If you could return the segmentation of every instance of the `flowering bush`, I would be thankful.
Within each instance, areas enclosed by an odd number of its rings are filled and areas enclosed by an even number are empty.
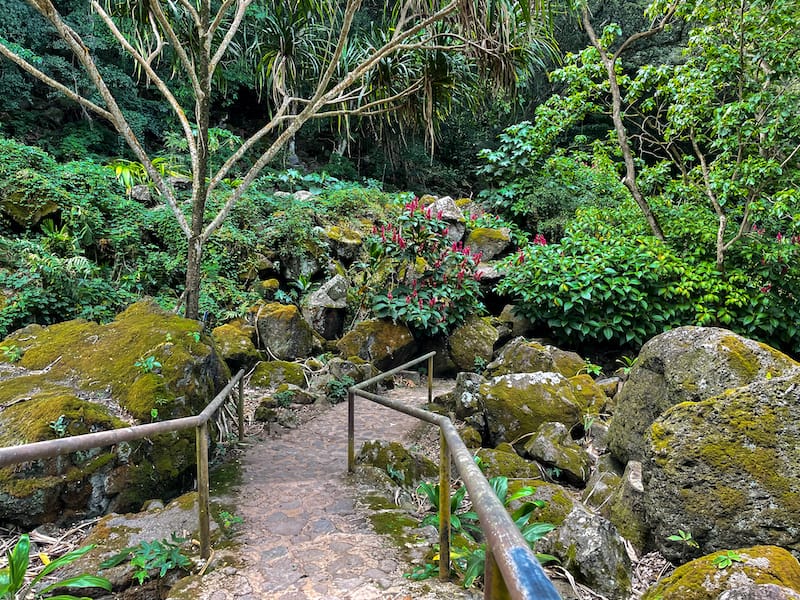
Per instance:
[[[387,317],[397,322],[401,322],[417,333],[431,336],[445,333],[471,315],[483,310],[478,273],[474,270],[480,260],[480,253],[474,254],[460,242],[450,243],[447,237],[448,227],[439,214],[433,214],[431,207],[425,207],[416,198],[404,205],[395,223],[384,224],[374,229],[367,241],[371,256],[376,262],[375,273],[388,274],[372,297],[372,311],[379,317]]]

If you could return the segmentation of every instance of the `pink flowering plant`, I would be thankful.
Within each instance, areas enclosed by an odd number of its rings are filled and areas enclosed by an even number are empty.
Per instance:
[[[476,269],[481,257],[479,253],[474,253],[460,242],[448,241],[448,224],[429,206],[425,206],[415,198],[403,206],[395,222],[376,226],[367,241],[374,264],[373,273],[388,274],[375,288],[372,297],[372,309],[375,315],[405,324],[416,333],[429,336],[444,334],[473,314],[480,313],[484,308],[481,299],[480,276]]]

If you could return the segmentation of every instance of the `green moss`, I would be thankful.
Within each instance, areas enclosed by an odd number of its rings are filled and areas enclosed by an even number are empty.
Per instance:
[[[719,344],[722,350],[727,355],[729,364],[743,381],[751,381],[758,375],[759,369],[759,359],[752,350],[748,348],[738,336],[729,335],[721,338]]]
[[[285,361],[271,361],[259,363],[253,373],[250,382],[251,386],[267,388],[275,386],[282,383],[287,383],[299,386],[304,387],[306,383],[303,366],[297,363]]]
[[[411,486],[417,481],[438,475],[438,467],[431,461],[423,456],[413,454],[398,442],[389,442],[371,441],[364,443],[359,453],[359,458],[362,462],[378,468],[385,472],[390,468],[395,472],[402,473],[405,485]]]
[[[7,381],[0,388],[0,404],[8,405],[2,414],[2,431],[0,431],[0,445],[8,446],[57,438],[50,424],[63,416],[63,421],[66,425],[66,435],[77,435],[100,429],[111,429],[125,426],[126,423],[110,414],[104,406],[80,399],[69,389],[63,386],[48,383],[41,374]],[[27,391],[27,400],[14,402],[22,397]]]
[[[736,562],[724,569],[719,569],[713,562],[716,557],[723,555],[726,551],[717,552],[700,558],[678,567],[672,575],[660,581],[646,592],[641,600],[714,600],[735,581],[737,586],[749,581],[759,584],[774,584],[800,591],[800,565],[790,553],[783,549],[773,546],[755,546],[757,547],[734,550],[744,561]]]
[[[20,362],[23,367],[34,370],[49,368],[49,378],[78,381],[85,390],[105,392],[109,387],[114,398],[139,419],[147,419],[157,397],[144,398],[146,393],[157,390],[169,400],[175,397],[173,390],[180,388],[186,392],[187,400],[198,403],[188,412],[197,412],[213,395],[214,389],[196,389],[191,387],[196,379],[209,386],[208,374],[187,372],[187,365],[205,360],[212,352],[211,345],[201,342],[194,342],[191,336],[201,330],[198,323],[164,311],[151,302],[144,301],[135,304],[119,315],[114,322],[104,325],[78,320],[70,321],[31,331],[21,330],[8,338],[26,352]],[[154,373],[143,374],[134,364],[146,356],[154,356],[162,365],[161,372],[165,374],[163,390],[152,381]],[[229,376],[226,367],[219,365],[222,374]],[[143,375],[147,375],[143,384],[136,381]]]
[[[465,244],[473,246],[476,245],[480,246],[489,242],[501,241],[510,242],[510,237],[507,232],[500,229],[479,227],[472,230],[468,236]]]
[[[510,479],[522,478],[527,479],[531,479],[540,475],[538,466],[534,463],[526,460],[518,455],[510,444],[500,444],[495,450],[482,448],[475,454],[481,461],[483,471],[487,478],[499,476],[504,476]]]

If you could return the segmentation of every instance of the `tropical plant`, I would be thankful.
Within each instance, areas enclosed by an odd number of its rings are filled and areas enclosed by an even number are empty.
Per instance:
[[[56,581],[40,587],[39,584],[55,571],[70,564],[93,549],[95,545],[87,545],[63,555],[53,561],[43,554],[39,554],[45,567],[35,575],[28,573],[30,566],[30,539],[28,534],[22,534],[12,550],[5,552],[8,564],[0,570],[0,600],[23,600],[30,597],[39,598],[47,597],[53,600],[79,600],[79,597],[69,594],[47,595],[54,590],[64,588],[74,589],[101,588],[109,592],[112,590],[111,583],[105,578],[93,575],[83,574]]]
[[[515,81],[506,61],[515,51],[520,32],[534,39],[544,39],[547,3],[515,2],[462,2],[458,0],[424,3],[408,0],[387,5],[389,17],[384,39],[353,61],[345,72],[336,73],[347,48],[352,48],[352,26],[362,7],[360,0],[280,3],[264,6],[241,0],[216,4],[209,0],[177,4],[121,2],[108,4],[95,0],[90,5],[110,44],[115,45],[132,63],[143,85],[160,96],[185,139],[191,172],[190,215],[185,214],[179,190],[159,172],[150,153],[135,132],[86,37],[58,9],[52,0],[28,0],[28,4],[52,26],[54,32],[74,55],[78,69],[94,87],[75,88],[68,60],[64,65],[69,85],[59,81],[60,74],[42,72],[36,56],[23,46],[3,38],[11,32],[0,31],[0,54],[24,71],[79,105],[82,110],[110,124],[141,164],[177,223],[186,245],[185,312],[192,319],[200,316],[201,261],[204,247],[260,173],[305,123],[313,119],[372,115],[399,110],[410,96],[425,88],[426,79],[413,78],[393,95],[378,94],[374,82],[385,62],[410,53],[423,53],[429,60],[440,52],[457,53],[488,66],[499,82]],[[320,49],[305,56],[322,56],[312,90],[304,94],[290,87],[292,73],[287,47],[268,61],[274,89],[283,91],[268,120],[238,146],[224,163],[211,174],[211,107],[219,97],[222,67],[253,60],[251,38],[264,30],[265,17],[292,10],[295,24],[303,11],[327,32],[337,32],[322,38]],[[223,194],[221,206],[212,214],[205,214],[216,191]],[[232,175],[238,181],[235,187],[226,186]],[[158,64],[172,67],[159,72]]]
[[[142,541],[138,545],[125,548],[118,553],[101,563],[100,569],[108,569],[129,560],[134,569],[133,577],[140,585],[155,573],[157,577],[163,578],[168,571],[175,569],[187,569],[193,563],[182,553],[181,546],[186,540],[178,536],[173,532],[170,537],[150,542]]]
[[[377,262],[376,274],[389,273],[389,280],[373,282],[372,310],[379,317],[386,317],[405,324],[424,335],[434,335],[447,332],[470,316],[483,311],[479,275],[475,269],[481,258],[480,252],[474,254],[460,242],[452,243],[447,238],[448,225],[428,206],[424,206],[416,198],[405,204],[395,222],[377,226],[367,241],[372,258]]]

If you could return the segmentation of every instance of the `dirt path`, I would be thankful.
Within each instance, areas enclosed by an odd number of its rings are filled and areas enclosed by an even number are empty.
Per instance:
[[[258,442],[247,450],[242,460],[243,481],[233,496],[236,513],[244,522],[240,525],[238,566],[221,567],[202,578],[202,589],[194,590],[194,597],[203,600],[243,600],[269,598],[284,600],[322,599],[410,599],[471,598],[476,595],[436,581],[413,582],[402,575],[412,569],[390,538],[374,533],[365,509],[358,504],[359,493],[355,481],[346,474],[346,402],[323,412],[297,429]],[[356,449],[367,439],[401,441],[419,425],[414,419],[364,400],[358,400],[356,412]],[[399,388],[386,394],[417,405],[427,402],[426,387]],[[436,394],[444,391],[449,382],[437,382]]]

